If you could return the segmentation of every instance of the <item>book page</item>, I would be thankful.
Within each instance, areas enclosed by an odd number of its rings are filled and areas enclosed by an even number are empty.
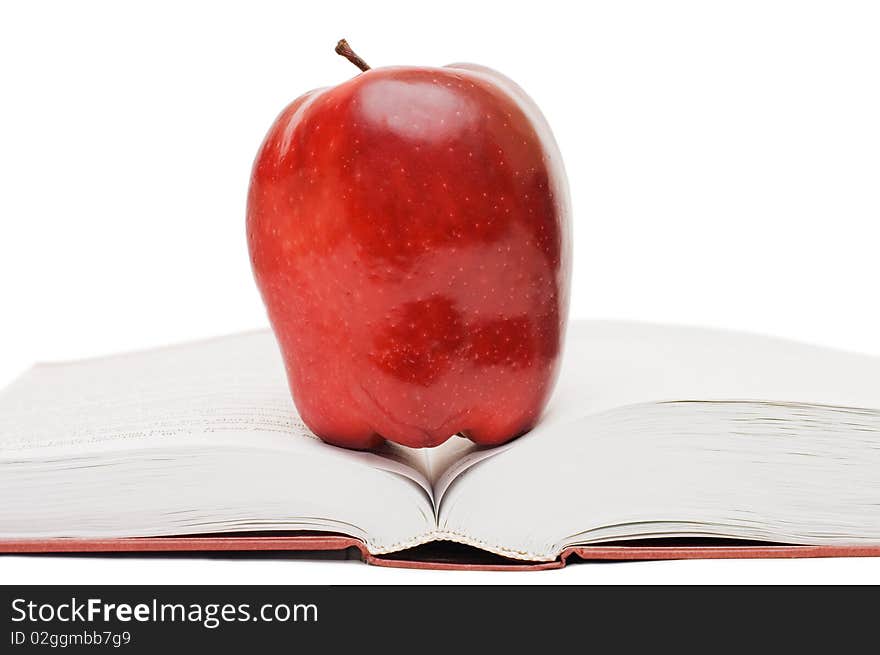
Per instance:
[[[69,363],[37,365],[0,394],[0,497],[19,499],[0,508],[0,535],[19,534],[29,526],[13,522],[13,512],[29,525],[39,524],[40,504],[48,506],[59,489],[82,504],[84,512],[103,503],[103,514],[92,511],[96,533],[130,536],[125,530],[136,527],[136,510],[113,526],[104,523],[119,510],[112,498],[132,492],[132,498],[149,518],[139,524],[153,534],[201,529],[165,521],[176,511],[208,513],[199,520],[223,529],[241,524],[267,529],[277,517],[275,530],[303,523],[341,525],[366,534],[379,549],[433,529],[433,506],[424,455],[392,445],[371,453],[352,451],[325,444],[308,430],[296,413],[288,388],[280,355],[269,330],[152,350]],[[87,529],[88,520],[58,524],[68,532]],[[34,529],[52,532],[49,518]]]
[[[880,359],[761,336],[709,329],[612,322],[583,322],[571,326],[560,381],[543,420],[531,433],[484,457],[450,482],[440,503],[438,533],[508,556],[526,559],[553,559],[564,545],[611,539],[663,536],[721,536],[802,543],[859,543],[880,540],[880,458]]]
[[[327,446],[304,425],[292,403],[279,352],[269,331],[259,331],[169,347],[66,363],[38,364],[0,393],[0,459],[38,450],[42,456],[61,456],[87,449],[92,452],[139,447],[181,447],[188,444],[220,443],[284,449],[321,446],[341,457],[353,459],[406,476],[430,492],[431,484],[424,475],[422,459],[408,449],[388,447],[371,454]]]
[[[617,321],[575,321],[569,327],[560,381],[541,423],[545,427],[631,404],[687,400],[747,400],[792,402],[853,407],[880,408],[880,357],[831,349],[763,335],[709,328]]]

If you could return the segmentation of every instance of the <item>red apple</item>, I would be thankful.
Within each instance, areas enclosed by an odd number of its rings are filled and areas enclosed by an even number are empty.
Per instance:
[[[311,91],[291,103],[272,125],[255,159],[248,197],[247,230],[253,270],[284,359],[291,392],[304,422],[325,442],[353,448],[373,448],[385,439],[412,447],[434,446],[459,433],[484,446],[503,443],[529,430],[537,422],[551,392],[557,373],[568,308],[571,250],[568,190],[560,153],[539,109],[516,84],[490,69],[465,63],[442,67],[391,67],[371,70],[342,40],[336,50],[365,71],[337,86]]]

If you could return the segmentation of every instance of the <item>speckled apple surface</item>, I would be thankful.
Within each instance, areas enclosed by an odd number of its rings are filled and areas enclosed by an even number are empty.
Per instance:
[[[501,444],[529,430],[540,417],[556,378],[568,306],[571,256],[570,205],[561,156],[544,117],[520,88],[494,70],[458,63],[445,68],[395,67],[369,70],[335,87],[309,92],[290,104],[272,125],[255,159],[248,199],[247,230],[253,271],[283,356],[294,401],[306,425],[328,443],[367,449],[387,440],[414,447],[435,446],[458,432],[481,444]]]

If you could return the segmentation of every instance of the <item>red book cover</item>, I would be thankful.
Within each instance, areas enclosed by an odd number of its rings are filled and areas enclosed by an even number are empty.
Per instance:
[[[369,553],[362,541],[349,536],[330,534],[310,534],[306,535],[252,536],[204,536],[91,539],[32,539],[0,541],[0,553],[10,554],[121,553],[150,553],[287,552],[318,556],[323,553],[353,551],[365,562],[372,565],[404,568],[458,570],[544,570],[561,568],[576,561],[715,559],[814,558],[827,557],[880,557],[880,546],[840,545],[836,546],[784,545],[730,545],[671,545],[603,545],[566,548],[557,560],[547,562],[533,562],[508,559],[470,549],[468,555],[444,554],[441,548],[433,553],[428,549],[422,553],[405,551],[389,556],[376,556]]]

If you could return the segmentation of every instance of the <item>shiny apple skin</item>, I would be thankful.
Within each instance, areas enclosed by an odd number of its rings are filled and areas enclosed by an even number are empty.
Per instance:
[[[291,393],[302,419],[314,433],[330,444],[359,449],[377,447],[384,439],[411,447],[434,447],[459,432],[481,445],[499,445],[533,428],[545,407],[557,375],[568,310],[571,255],[570,203],[560,153],[543,116],[520,88],[491,69],[465,64],[439,68],[403,67],[372,69],[335,87],[313,91],[292,102],[274,122],[255,159],[248,198],[247,231],[253,271],[284,359]]]

